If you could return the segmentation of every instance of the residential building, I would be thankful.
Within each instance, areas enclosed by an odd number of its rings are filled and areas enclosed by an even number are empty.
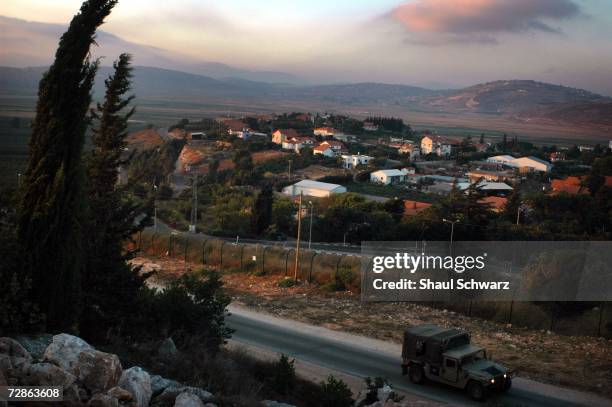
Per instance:
[[[398,148],[398,152],[401,154],[405,154],[409,156],[410,160],[413,160],[419,157],[421,153],[421,150],[419,146],[412,144],[403,144],[402,146]]]
[[[292,129],[276,129],[272,134],[272,141],[273,143],[281,145],[288,139],[299,137],[300,137],[300,135],[296,130]]]
[[[313,138],[305,136],[299,136],[295,137],[291,137],[284,140],[281,145],[283,149],[292,150],[298,153],[304,148],[312,148],[316,142]]]
[[[460,143],[456,140],[451,139],[444,137],[439,136],[427,135],[421,141],[421,151],[424,155],[433,153],[441,157],[447,157],[451,156],[455,152],[458,147]]]
[[[336,154],[336,155],[340,155],[342,152],[346,152],[348,150],[347,149],[344,143],[338,140],[328,139],[330,140],[325,140],[320,144],[329,146]]]
[[[358,154],[356,155],[342,155],[343,168],[350,169],[355,168],[361,165],[368,165],[370,161],[375,158],[370,156]]]
[[[556,151],[556,152],[551,153],[549,157],[550,161],[554,163],[555,162],[564,161],[566,160],[566,156],[565,152],[560,151]]]
[[[237,119],[229,119],[222,122],[228,128],[227,133],[230,135],[236,136],[240,138],[247,139],[249,136],[250,129],[246,123],[241,120]]]
[[[364,121],[363,124],[363,129],[366,131],[376,131],[380,128],[372,122],[368,121]]]
[[[391,169],[387,170],[380,170],[370,173],[370,182],[386,185],[391,185],[403,183],[405,181],[406,173],[401,170],[395,169]]]
[[[466,174],[470,182],[475,182],[479,180],[479,179],[483,179],[487,181],[492,181],[497,182],[502,181],[506,181],[514,178],[514,175],[508,172],[502,171],[491,171],[485,170],[478,169],[470,171]]]
[[[515,159],[515,157],[508,155],[497,155],[499,156],[495,156],[487,158],[487,162],[511,166],[510,163],[512,163]]]
[[[296,196],[302,194],[306,196],[319,197],[328,197],[334,194],[343,193],[347,192],[346,188],[340,185],[315,181],[313,180],[303,180],[291,185],[283,188],[283,194],[291,196]]]
[[[320,127],[314,129],[314,135],[318,136],[329,137],[335,137],[333,136],[344,134],[342,131],[331,127]]]
[[[318,146],[314,147],[313,152],[314,155],[320,155],[331,158],[336,156],[336,154],[332,148],[328,145],[324,144],[319,144]]]
[[[578,147],[580,152],[584,152],[593,151],[594,149],[594,147],[593,146],[585,145],[581,145]]]
[[[423,202],[409,200],[405,200],[404,203],[404,216],[413,216],[432,206],[432,204]]]

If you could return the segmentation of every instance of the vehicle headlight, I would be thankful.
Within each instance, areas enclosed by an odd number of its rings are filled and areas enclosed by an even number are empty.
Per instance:
[[[507,378],[507,374],[504,373],[503,377],[506,378]]]
[[[490,380],[491,384],[494,384],[495,383],[495,379],[493,378]]]

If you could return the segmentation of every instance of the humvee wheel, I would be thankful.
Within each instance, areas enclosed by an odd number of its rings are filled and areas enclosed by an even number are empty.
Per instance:
[[[468,384],[466,388],[468,394],[473,400],[480,401],[484,401],[486,398],[486,391],[482,384],[476,381],[472,380]]]
[[[412,363],[414,364],[410,364],[409,369],[409,377],[411,382],[417,384],[421,384],[423,383],[425,378],[424,373],[422,366]]]

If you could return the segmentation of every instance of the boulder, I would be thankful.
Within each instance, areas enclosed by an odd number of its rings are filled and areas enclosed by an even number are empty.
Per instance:
[[[18,336],[14,338],[29,352],[33,359],[38,360],[43,360],[45,349],[53,342],[53,335],[49,334],[40,334],[42,335],[30,336]]]
[[[129,391],[133,397],[137,407],[144,407],[148,406],[152,396],[151,381],[150,375],[146,371],[139,367],[133,367],[124,371],[123,372],[119,381],[119,386]]]
[[[45,351],[43,357],[43,361],[52,363],[77,376],[79,375],[78,368],[79,354],[84,350],[93,350],[95,349],[83,340],[75,336],[67,334],[54,335],[52,341]]]
[[[204,407],[204,403],[200,399],[199,397],[194,394],[186,392],[182,392],[177,396],[175,400],[174,407]]]
[[[395,393],[393,389],[388,385],[386,384],[382,387],[377,389],[377,399],[380,401],[385,402],[390,399],[393,400],[395,397]]]
[[[60,386],[67,388],[73,385],[77,379],[74,375],[51,363],[35,363],[24,368],[19,377],[20,381],[23,385],[38,386]]]
[[[158,349],[158,356],[163,360],[168,361],[174,359],[178,351],[174,342],[172,338],[167,338],[163,341],[162,341]]]
[[[82,384],[92,393],[103,392],[117,385],[122,375],[122,369],[120,361],[117,355],[103,352],[92,349],[84,349],[79,353],[76,368],[78,372],[78,377]]]
[[[128,403],[134,400],[132,393],[131,393],[127,390],[123,388],[116,386],[109,390],[108,390],[107,394],[110,396],[115,398],[122,404]]]
[[[204,403],[213,401],[214,397],[211,393],[199,388],[195,387],[185,386],[179,385],[177,386],[173,385],[168,387],[158,396],[154,399],[152,404],[156,406],[173,406],[178,395],[182,393],[187,393],[192,394],[196,396]]]
[[[119,407],[119,400],[111,395],[102,393],[97,393],[89,400],[86,406],[89,407]]]
[[[17,341],[11,338],[5,337],[0,337],[0,372],[5,373],[12,369],[20,370],[24,368],[32,362],[32,358],[28,351]]]
[[[156,397],[162,393],[165,389],[171,386],[177,387],[181,387],[181,384],[179,382],[169,379],[164,378],[158,375],[151,376],[151,381],[152,397]]]

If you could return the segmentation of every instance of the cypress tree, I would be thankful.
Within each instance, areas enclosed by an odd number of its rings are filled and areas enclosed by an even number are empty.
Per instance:
[[[251,217],[251,228],[253,233],[260,236],[270,225],[272,221],[273,193],[272,187],[269,185],[265,185],[257,196],[257,197],[253,205]]]
[[[87,218],[87,260],[82,282],[84,307],[80,325],[82,334],[91,340],[96,334],[103,334],[111,327],[120,327],[123,317],[137,307],[136,302],[138,295],[144,284],[144,278],[126,262],[133,254],[124,250],[123,244],[142,228],[150,218],[142,215],[150,213],[149,203],[140,204],[129,197],[125,188],[118,185],[118,175],[119,167],[128,165],[129,159],[121,158],[126,142],[128,121],[134,112],[134,108],[127,108],[135,96],[124,97],[131,87],[131,56],[123,53],[114,64],[114,73],[105,81],[106,89],[104,102],[91,112],[94,120],[93,135],[93,149],[87,160],[87,191],[89,216]]]
[[[92,62],[89,57],[90,46],[94,43],[96,29],[110,13],[117,0],[88,0],[83,3],[79,12],[72,20],[68,29],[61,37],[54,61],[39,83],[38,99],[29,147],[29,160],[25,174],[18,220],[18,237],[27,256],[22,265],[22,273],[32,275],[33,298],[47,317],[47,329],[51,331],[75,329],[80,305],[80,274],[83,262],[82,231],[83,196],[82,189],[83,177],[81,157],[87,125],[87,114],[91,100],[91,91],[98,65],[97,61]]]

